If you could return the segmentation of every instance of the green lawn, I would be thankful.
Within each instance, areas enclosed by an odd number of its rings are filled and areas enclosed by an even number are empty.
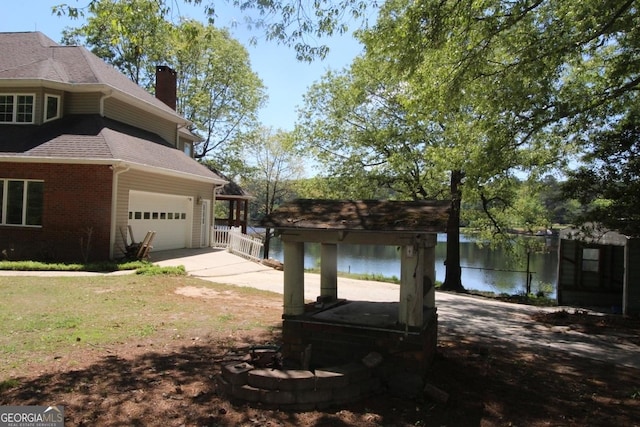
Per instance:
[[[218,284],[180,275],[131,275],[79,277],[0,277],[0,359],[7,362],[0,365],[0,382],[7,376],[5,370],[17,371],[28,362],[36,362],[90,347],[108,347],[138,340],[163,340],[188,336],[197,333],[213,333],[222,334],[243,329],[260,328],[268,329],[277,324],[278,316],[249,307],[250,316],[241,312],[247,301],[262,299],[281,301],[281,296],[253,289]],[[176,289],[195,288],[206,290],[207,298],[178,295]],[[236,295],[232,300],[228,295]]]

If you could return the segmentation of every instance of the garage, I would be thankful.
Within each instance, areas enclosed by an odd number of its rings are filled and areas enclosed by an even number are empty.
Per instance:
[[[192,209],[191,199],[185,196],[179,196],[167,194],[136,191],[130,191],[129,202],[128,222],[132,229],[136,241],[141,241],[148,231],[156,231],[156,235],[152,245],[155,250],[163,250],[189,247],[190,240]]]

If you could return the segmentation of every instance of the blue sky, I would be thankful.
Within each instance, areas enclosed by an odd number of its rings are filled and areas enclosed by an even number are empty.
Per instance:
[[[221,27],[229,27],[231,32],[249,51],[253,69],[260,77],[266,86],[269,97],[268,103],[259,114],[263,125],[286,130],[292,130],[296,119],[296,106],[302,105],[302,97],[310,85],[319,80],[328,69],[337,70],[349,65],[352,59],[361,52],[361,46],[350,36],[335,37],[322,42],[328,45],[331,50],[328,56],[322,61],[317,60],[310,64],[297,61],[293,49],[260,39],[255,47],[248,42],[252,36],[261,37],[259,30],[249,31],[242,25],[243,19],[242,13],[220,1],[220,8],[216,26]],[[89,0],[21,0],[17,1],[3,1],[0,16],[0,32],[27,31],[39,31],[58,42],[65,27],[82,25],[80,21],[70,19],[66,17],[58,17],[51,14],[52,6],[63,3],[79,7],[86,5]],[[186,6],[178,2],[181,14],[206,22],[201,6]],[[234,21],[240,24],[231,28]]]

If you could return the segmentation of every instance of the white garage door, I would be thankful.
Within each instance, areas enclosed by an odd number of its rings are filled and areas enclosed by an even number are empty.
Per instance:
[[[142,241],[148,231],[156,231],[156,235],[152,244],[154,250],[161,250],[183,248],[188,246],[188,237],[190,233],[191,215],[191,202],[187,197],[156,193],[131,191],[129,198],[129,224],[132,228],[136,241]]]

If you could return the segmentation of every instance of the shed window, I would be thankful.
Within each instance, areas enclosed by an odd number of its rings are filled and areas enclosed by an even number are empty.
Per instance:
[[[15,225],[38,226],[42,225],[44,191],[44,183],[40,181],[20,180],[0,180],[0,224],[7,225]]]
[[[584,248],[582,252],[582,271],[594,272],[598,272],[599,270],[600,253],[600,249],[594,248]]]

